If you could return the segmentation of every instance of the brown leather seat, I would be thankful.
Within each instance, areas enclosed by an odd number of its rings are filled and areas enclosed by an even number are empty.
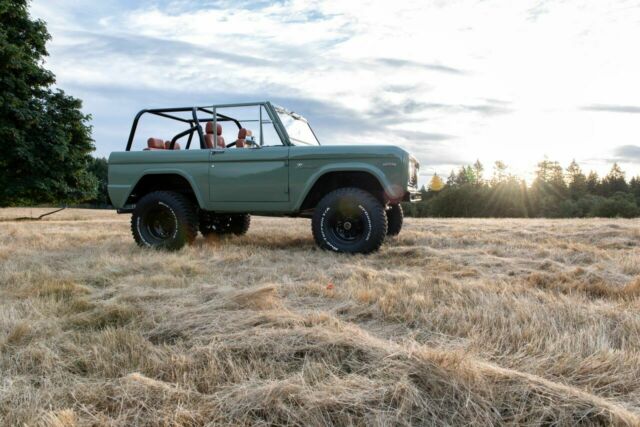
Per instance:
[[[165,144],[163,140],[158,138],[149,138],[147,141],[148,147],[143,150],[156,150],[165,149]]]
[[[248,136],[252,136],[252,131],[244,128],[240,128],[238,134],[238,138],[236,141],[236,147],[238,148],[242,148],[246,146],[246,137]]]
[[[170,149],[171,141],[165,141],[164,146],[165,149]],[[174,145],[173,151],[174,150],[180,150],[180,145],[177,141]]]
[[[213,122],[207,122],[205,128],[205,143],[207,148],[215,148],[214,142],[213,127]],[[222,126],[219,124],[217,124],[216,134],[217,138],[216,137],[217,143],[217,147],[221,148],[225,148],[226,146],[224,138],[222,135]]]

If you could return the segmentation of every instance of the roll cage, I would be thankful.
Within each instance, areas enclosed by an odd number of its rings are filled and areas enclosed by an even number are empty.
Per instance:
[[[270,120],[284,145],[292,145],[286,130],[279,117],[274,106],[269,101],[264,102],[256,102],[212,105],[214,106],[165,108],[153,109],[145,109],[138,112],[135,117],[130,132],[126,147],[126,151],[130,151],[133,143],[140,118],[145,114],[149,114],[189,124],[189,128],[184,131],[177,134],[171,139],[169,148],[173,149],[177,141],[186,136],[188,137],[185,149],[190,149],[194,134],[198,135],[201,149],[205,149],[204,133],[201,123],[213,122],[213,128],[215,129],[218,122],[233,122],[240,129],[242,126],[240,121],[232,117],[216,112],[221,108],[246,107],[259,106],[260,138],[260,146],[264,145],[262,127],[264,123],[270,123],[263,120],[263,107],[266,112]],[[179,117],[173,113],[188,113],[191,112],[191,118]],[[235,141],[226,145],[227,148],[235,146]],[[210,117],[203,117],[198,114],[203,113],[210,115]]]

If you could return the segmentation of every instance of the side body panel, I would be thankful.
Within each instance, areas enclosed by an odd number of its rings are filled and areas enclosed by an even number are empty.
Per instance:
[[[156,151],[144,151],[112,152],[109,158],[108,177],[108,192],[113,205],[117,208],[122,208],[138,181],[145,175],[162,174],[176,174],[182,176],[191,184],[200,206],[204,207],[208,204],[209,180],[208,172],[210,160],[210,150],[160,150]]]
[[[401,149],[393,146],[337,146],[296,146],[290,148],[290,182],[291,206],[292,211],[298,211],[306,196],[318,179],[327,173],[334,172],[348,171],[366,172],[377,178],[390,199],[402,197],[406,189],[408,153]]]
[[[288,146],[272,146],[258,149],[238,149],[212,150],[209,172],[209,209],[217,211],[251,211],[276,212],[289,210],[289,173]]]

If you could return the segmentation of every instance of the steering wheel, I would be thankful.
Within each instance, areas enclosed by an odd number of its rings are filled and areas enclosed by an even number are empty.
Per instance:
[[[249,148],[260,148],[260,146],[256,143],[251,143],[247,141],[247,142],[244,143],[248,144],[244,147]],[[236,141],[235,141],[231,143],[230,143],[225,146],[227,148],[231,148],[237,146]]]

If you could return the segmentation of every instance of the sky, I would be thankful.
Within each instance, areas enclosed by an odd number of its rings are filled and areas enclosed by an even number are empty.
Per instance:
[[[124,149],[134,114],[144,108],[199,105],[269,100],[306,116],[323,144],[395,144],[410,151],[420,160],[422,185],[435,173],[446,177],[452,169],[480,160],[485,166],[487,178],[496,159],[509,163],[512,172],[530,180],[537,162],[546,157],[566,165],[574,158],[586,171],[593,169],[603,176],[617,161],[630,176],[640,174],[640,0],[542,1],[485,0],[307,1],[180,0],[87,2],[78,0],[32,1],[31,16],[45,20],[52,36],[46,66],[56,74],[58,87],[84,101],[84,112],[91,114],[97,156]]]

